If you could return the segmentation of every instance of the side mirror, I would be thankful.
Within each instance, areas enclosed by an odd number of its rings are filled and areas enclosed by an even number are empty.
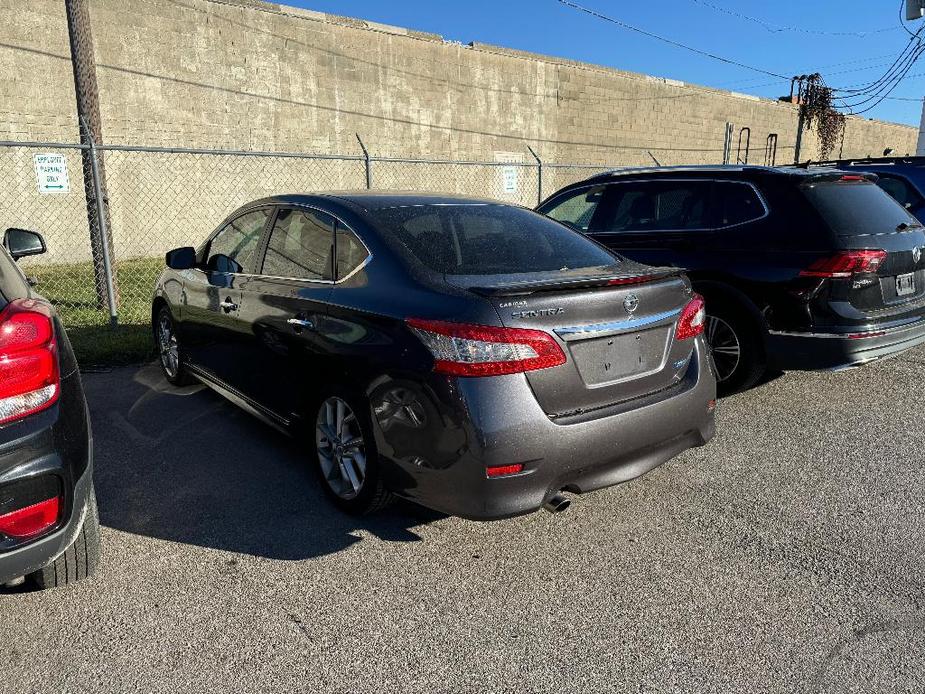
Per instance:
[[[186,270],[195,267],[196,263],[196,253],[194,247],[181,247],[167,252],[165,256],[165,261],[167,266],[172,269],[179,270]]]
[[[3,244],[14,260],[28,256],[37,255],[45,253],[47,249],[45,242],[42,236],[38,232],[17,228],[7,228],[3,237]]]

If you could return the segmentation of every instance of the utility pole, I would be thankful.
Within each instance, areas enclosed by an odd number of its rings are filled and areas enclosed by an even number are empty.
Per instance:
[[[99,308],[110,307],[112,311],[118,303],[118,289],[114,272],[113,245],[110,230],[109,207],[105,171],[102,158],[95,150],[82,149],[82,164],[97,302]],[[69,34],[81,143],[88,146],[102,144],[102,131],[93,47],[89,13],[85,0],[64,0]]]

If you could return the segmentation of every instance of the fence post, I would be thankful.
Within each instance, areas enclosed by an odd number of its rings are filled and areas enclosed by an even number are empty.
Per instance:
[[[65,0],[65,8],[71,53],[77,109],[82,144],[91,145],[102,142],[102,128],[99,108],[94,55],[89,12],[85,0]],[[95,174],[90,160],[93,153],[85,148],[82,152],[82,164],[92,259],[93,263],[97,306],[101,308],[117,303],[118,284],[112,275],[105,277],[105,263],[112,264],[113,260],[104,248],[111,247],[112,241],[103,230],[108,226],[108,207],[105,194],[106,178],[101,162],[97,160]],[[104,203],[102,210],[96,202],[102,198]]]
[[[537,205],[543,202],[543,163],[539,156],[535,152],[530,145],[526,145],[527,148],[536,161],[537,163],[537,185],[538,183]]]
[[[723,157],[723,165],[729,164],[731,156],[732,139],[734,131],[734,124],[730,122],[727,122],[725,127]]]
[[[372,189],[372,162],[370,156],[366,147],[358,133],[356,133],[356,137],[362,150],[365,162],[366,182],[366,189]]]
[[[86,128],[86,136],[89,142],[90,165],[92,177],[92,181],[101,249],[106,298],[110,317],[110,325],[114,326],[118,324],[118,312],[116,299],[115,286],[109,243],[109,231],[107,222],[106,205],[104,198],[104,190],[100,173],[99,157],[96,143],[90,131]]]

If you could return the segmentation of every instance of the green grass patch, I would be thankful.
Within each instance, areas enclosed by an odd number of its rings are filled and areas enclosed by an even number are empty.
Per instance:
[[[36,280],[36,289],[54,304],[66,328],[79,362],[84,366],[129,364],[147,360],[154,355],[150,329],[150,302],[156,280],[164,266],[161,257],[119,261],[115,272],[119,298],[118,307],[119,325],[111,326],[107,303],[98,301],[92,263],[28,266],[23,268],[25,273]]]

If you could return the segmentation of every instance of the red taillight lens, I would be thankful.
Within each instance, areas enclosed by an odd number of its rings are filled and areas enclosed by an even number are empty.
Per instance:
[[[16,539],[27,539],[38,535],[58,524],[60,501],[57,496],[26,507],[0,515],[0,534]]]
[[[486,467],[486,473],[487,477],[492,478],[513,475],[522,472],[524,468],[524,464],[509,464],[511,465],[495,466]]]
[[[703,333],[704,329],[706,316],[705,311],[705,303],[701,295],[694,294],[692,299],[684,308],[677,324],[675,337],[679,340],[683,340],[693,338]]]
[[[410,318],[405,321],[420,340],[428,347],[435,360],[434,370],[441,373],[463,376],[488,376],[510,374],[552,367],[565,363],[566,359],[562,349],[550,334],[537,330],[505,328]]]
[[[888,256],[885,250],[854,250],[852,251],[843,251],[835,255],[817,260],[808,268],[800,272],[800,276],[809,277],[836,278],[848,278],[855,274],[866,273],[876,273]]]
[[[10,303],[0,314],[0,424],[10,422],[46,408],[58,399],[60,381],[57,352],[51,313],[47,306],[32,300],[17,300]]]

